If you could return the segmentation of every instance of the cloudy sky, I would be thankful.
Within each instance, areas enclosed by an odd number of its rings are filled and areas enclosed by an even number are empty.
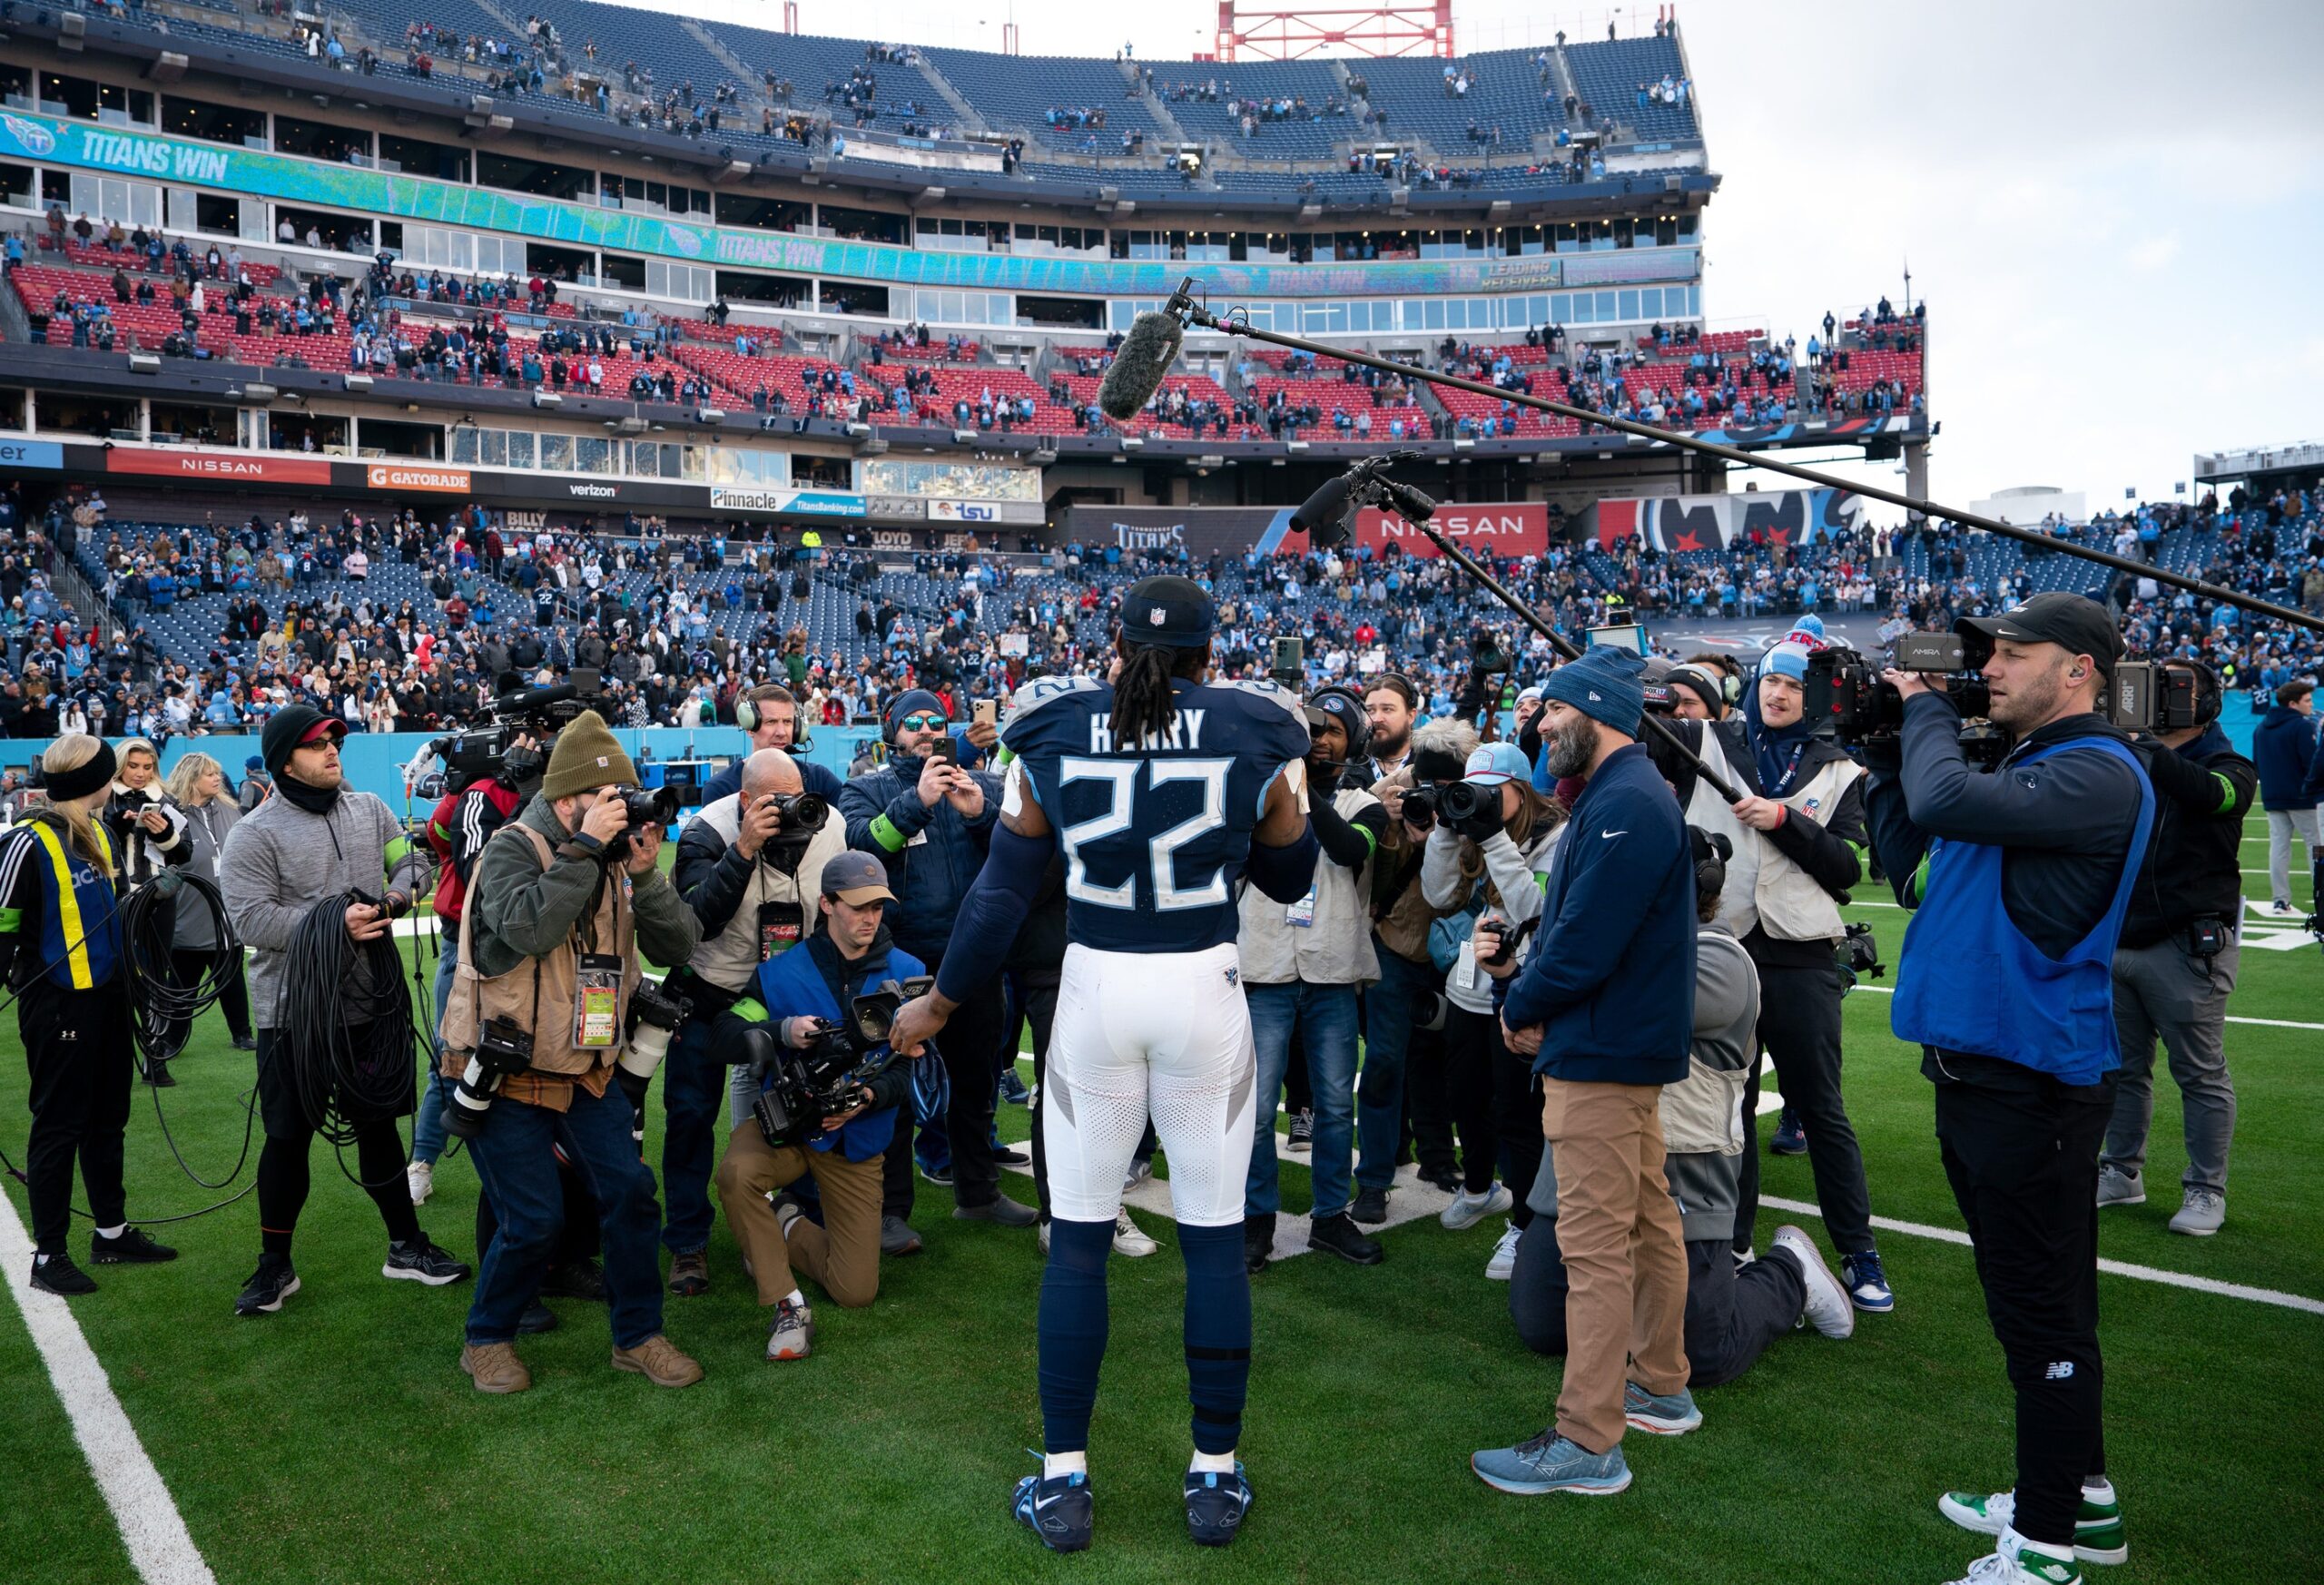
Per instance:
[[[1704,303],[1713,324],[1807,333],[1827,306],[1844,314],[1886,291],[1901,300],[1905,263],[1931,307],[1930,402],[1945,430],[1931,450],[1934,496],[1955,506],[2016,484],[2085,490],[2093,509],[2132,488],[2166,497],[2198,452],[2324,437],[2324,102],[2313,82],[2324,48],[2324,3],[2220,0],[2196,8],[2146,0],[1699,0],[1679,11],[1713,166],[1726,180],[1708,212]],[[998,49],[1002,23],[1014,17],[1027,54],[1111,54],[1128,41],[1147,60],[1181,59],[1210,46],[1216,0],[1146,0],[1127,8],[1071,0],[801,0],[803,32]],[[1556,9],[1513,0],[1455,0],[1456,37],[1470,50],[1547,43],[1553,30],[1601,37],[1613,7]],[[696,14],[773,27],[782,14],[773,0],[691,0]],[[1651,4],[1620,11],[1626,34],[1651,25]],[[1890,468],[1865,476],[1900,488]]]

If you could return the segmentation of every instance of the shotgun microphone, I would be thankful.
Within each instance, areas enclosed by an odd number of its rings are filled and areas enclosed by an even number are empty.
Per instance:
[[[1129,422],[1157,394],[1183,342],[1184,330],[1178,320],[1167,312],[1148,311],[1137,315],[1105,377],[1099,395],[1101,411],[1116,422]]]

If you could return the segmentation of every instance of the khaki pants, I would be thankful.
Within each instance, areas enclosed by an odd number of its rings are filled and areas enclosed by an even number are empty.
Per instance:
[[[715,1177],[719,1196],[754,1278],[761,1304],[773,1305],[794,1289],[793,1265],[820,1285],[832,1301],[845,1308],[871,1304],[878,1291],[882,1160],[851,1162],[836,1148],[826,1153],[795,1146],[770,1147],[753,1120],[734,1129]],[[787,1241],[766,1195],[812,1174],[824,1214],[823,1226],[803,1216],[793,1223]]]
[[[1667,1188],[1657,1087],[1544,1079],[1543,1124],[1558,1184],[1557,1240],[1571,1285],[1566,1303],[1568,1354],[1555,1414],[1558,1432],[1594,1453],[1605,1453],[1620,1443],[1625,1432],[1624,1391],[1627,1379],[1659,1395],[1679,1392],[1689,1379],[1683,1334],[1688,1275],[1680,1218]]]

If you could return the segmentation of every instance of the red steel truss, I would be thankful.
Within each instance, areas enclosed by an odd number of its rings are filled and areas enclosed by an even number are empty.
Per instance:
[[[1236,0],[1220,0],[1215,58],[1230,63],[1240,57],[1287,61],[1328,52],[1375,57],[1423,54],[1450,58],[1454,54],[1452,0],[1425,0],[1400,5],[1392,0],[1340,8],[1238,8]]]

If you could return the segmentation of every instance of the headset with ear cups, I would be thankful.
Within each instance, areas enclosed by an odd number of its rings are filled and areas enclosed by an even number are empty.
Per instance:
[[[1707,832],[1697,825],[1689,827],[1698,898],[1718,895],[1723,890],[1726,874],[1726,862],[1732,855],[1732,842],[1724,833]]]

